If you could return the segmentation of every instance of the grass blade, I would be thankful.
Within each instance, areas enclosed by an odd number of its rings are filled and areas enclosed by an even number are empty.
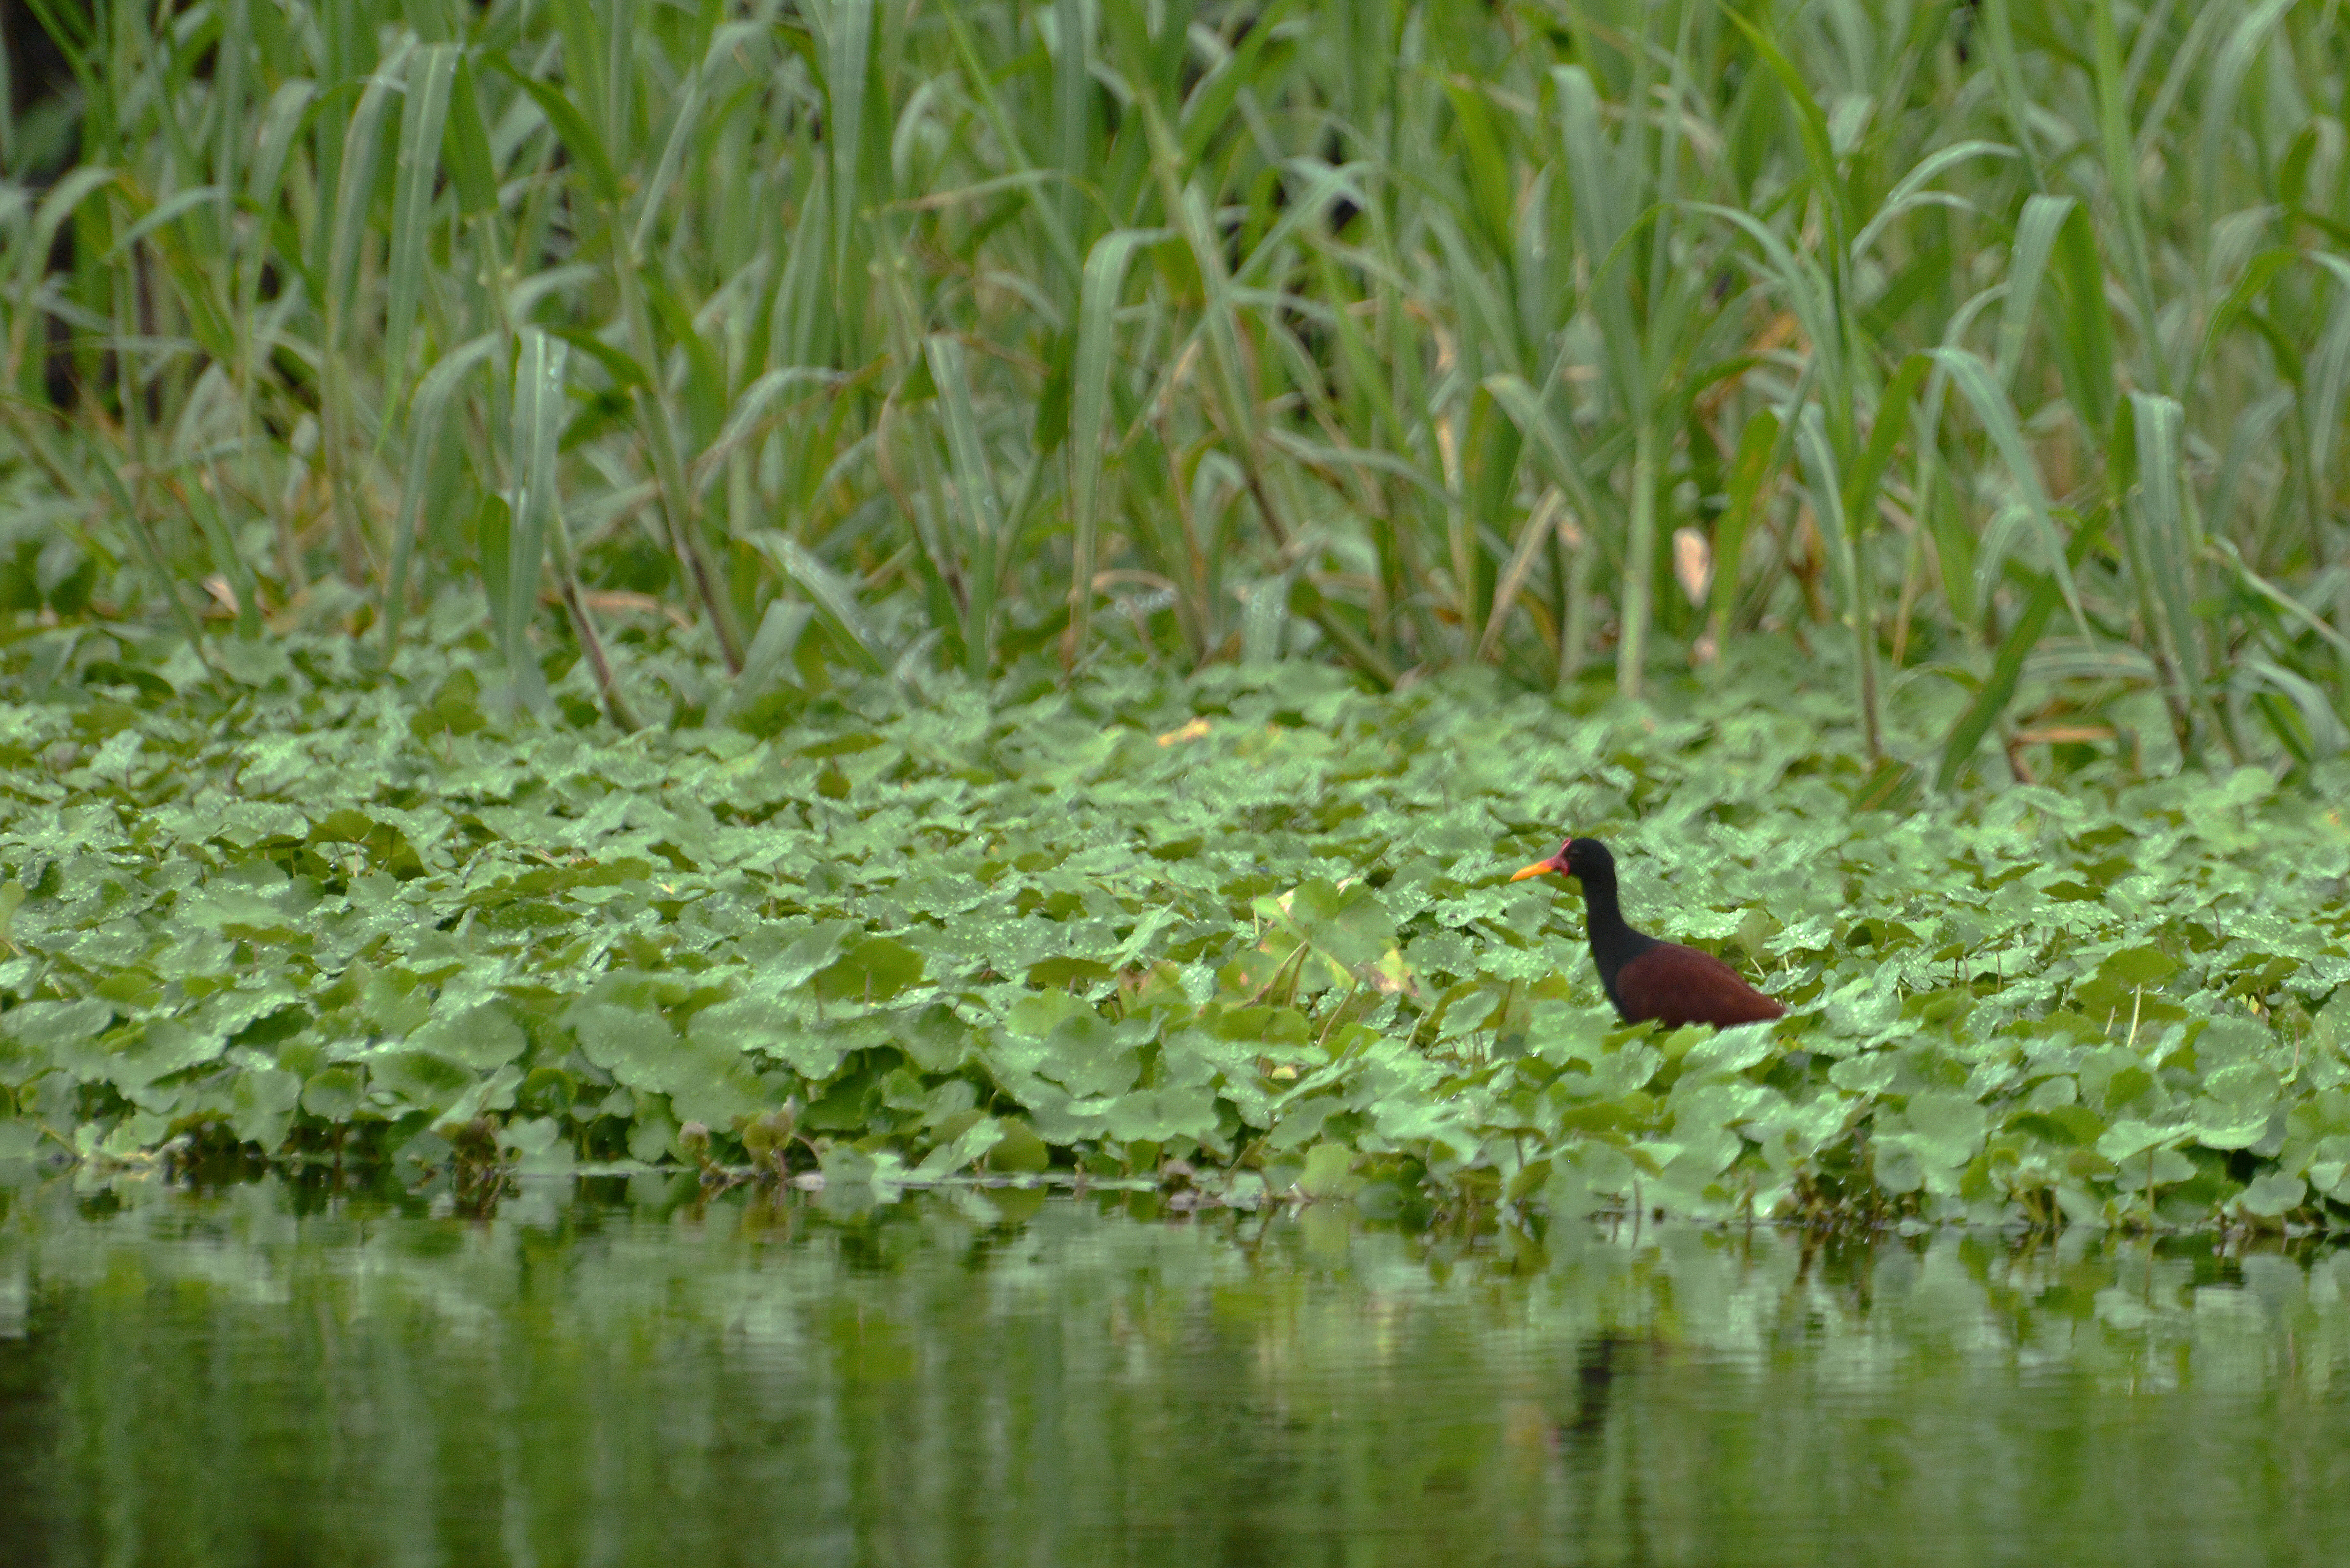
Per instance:
[[[459,56],[458,47],[441,43],[417,50],[410,59],[397,161],[388,277],[389,298],[384,330],[384,405],[387,410],[406,400],[407,359],[423,278],[428,221],[451,91]]]
[[[1069,450],[1070,523],[1073,539],[1072,578],[1069,590],[1070,625],[1065,665],[1072,669],[1086,654],[1094,590],[1101,515],[1100,486],[1107,437],[1117,309],[1128,268],[1135,254],[1170,236],[1169,230],[1118,230],[1098,239],[1086,257],[1082,278],[1072,391],[1072,411]]]
[[[974,680],[984,680],[992,667],[1002,527],[1001,503],[978,429],[962,344],[941,333],[928,337],[923,348],[938,393],[947,436],[955,507],[961,520],[968,565],[969,602],[962,630],[967,671]]]
[[[1499,578],[1476,655],[1480,662],[1497,663],[1505,623],[1544,546],[1554,538],[1565,516],[1565,497],[1557,488],[1547,488],[1520,531],[1510,558]]]
[[[1943,792],[1952,789],[1981,742],[2003,715],[2015,692],[2026,661],[2064,597],[2056,573],[2044,573],[1999,649],[1990,676],[1944,742],[1936,784]],[[2085,560],[2102,535],[2102,527],[2094,518],[2075,532],[2069,548],[2068,567]]]
[[[2046,544],[2054,578],[2084,640],[2093,639],[2063,539],[2056,526],[2049,502],[2011,405],[1997,387],[1990,368],[1970,350],[1945,345],[1928,350],[1939,370],[1970,403],[2002,459],[2030,518]],[[2001,564],[2000,556],[1988,554],[1977,565],[1978,597],[1988,591],[1988,577]]]
[[[423,525],[422,508],[438,452],[440,434],[448,406],[464,380],[503,346],[497,334],[485,334],[464,344],[435,364],[422,379],[411,409],[408,431],[409,452],[400,512],[392,537],[392,552],[381,617],[384,627],[384,657],[388,665],[397,649],[405,607],[409,568],[415,538]]]
[[[562,340],[526,327],[519,334],[510,446],[515,481],[511,510],[505,598],[494,610],[494,631],[518,701],[536,707],[545,700],[544,683],[526,633],[536,612],[549,516],[555,504],[559,440],[566,409],[564,388],[569,348]]]
[[[2182,754],[2192,760],[2198,755],[2194,719],[2196,701],[2210,679],[2197,623],[2191,618],[2199,543],[2192,536],[2182,478],[2184,462],[2184,411],[2177,401],[2153,393],[2132,392],[2128,400],[2137,482],[2135,499],[2122,508],[2126,550],[2138,582],[2142,612],[2153,635],[2153,651],[2164,679]]]
[[[1743,428],[1731,470],[1725,510],[1717,525],[1712,549],[1714,568],[1709,592],[1709,634],[1717,651],[1726,645],[1741,582],[1745,544],[1769,481],[1779,472],[1782,424],[1775,411],[1766,407],[1750,417]]]
[[[775,530],[761,530],[749,535],[748,541],[806,594],[847,650],[859,659],[874,673],[883,673],[890,667],[885,650],[858,600],[854,585],[785,534]]]
[[[2034,193],[2026,200],[2010,254],[2005,295],[1995,349],[1998,385],[2012,391],[2043,279],[2060,231],[2076,206],[2073,197]]]

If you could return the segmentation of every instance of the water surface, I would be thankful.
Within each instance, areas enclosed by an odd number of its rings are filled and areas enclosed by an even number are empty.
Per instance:
[[[419,1199],[328,1195],[272,1181],[192,1194],[139,1180],[88,1187],[0,1181],[0,1563],[14,1564],[1253,1564],[2221,1563],[2322,1560],[2350,1548],[2350,1252],[1950,1233],[1830,1242],[1773,1231],[1370,1227],[1344,1209],[1167,1219],[1148,1198],[964,1192],[872,1206],[849,1194],[699,1196],[690,1181],[527,1188],[476,1219]]]

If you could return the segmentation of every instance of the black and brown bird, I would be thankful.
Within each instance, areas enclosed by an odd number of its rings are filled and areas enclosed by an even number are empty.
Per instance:
[[[1525,867],[1513,873],[1512,881],[1554,872],[1577,878],[1585,890],[1588,942],[1604,990],[1621,1018],[1628,1024],[1654,1020],[1669,1027],[1701,1023],[1723,1026],[1777,1019],[1784,1014],[1784,1006],[1752,987],[1728,963],[1704,951],[1652,938],[1629,927],[1620,910],[1614,858],[1605,845],[1592,838],[1569,838],[1552,857]]]

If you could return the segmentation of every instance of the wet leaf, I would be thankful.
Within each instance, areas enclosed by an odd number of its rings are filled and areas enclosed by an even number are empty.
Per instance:
[[[883,1002],[889,1000],[921,981],[925,961],[920,953],[904,942],[890,937],[870,936],[848,943],[841,959],[815,976],[816,993],[832,1001]]]
[[[712,1128],[714,1158],[773,1157],[782,1113],[868,1188],[985,1169],[1152,1168],[1171,1150],[1336,1190],[1488,1193],[1731,1218],[1839,1199],[1970,1223],[2141,1211],[2148,1156],[2165,1215],[2230,1202],[2269,1172],[2301,1172],[2321,1198],[2350,1190],[2350,940],[2337,910],[2350,846],[2324,784],[2278,790],[2272,772],[2084,772],[2061,786],[1920,795],[1907,813],[1856,810],[1868,780],[1837,706],[1768,640],[1640,709],[1527,701],[1439,672],[1378,698],[1298,662],[1173,680],[1102,666],[1099,687],[1007,681],[974,702],[801,664],[752,730],[680,723],[618,745],[503,711],[470,670],[463,629],[407,649],[389,677],[350,668],[342,643],[289,633],[287,664],[238,692],[235,723],[177,694],[222,691],[200,665],[126,702],[17,701],[0,736],[28,791],[0,821],[0,1126],[54,1126],[53,1149],[130,1157],[206,1116],[274,1150],[447,1158],[437,1127],[487,1117],[516,1161],[677,1159],[681,1122]],[[1725,952],[1792,1007],[1773,1030],[1623,1030],[1596,983],[1571,884],[1508,884],[1505,873],[1586,826],[1615,846],[1635,922]],[[628,679],[671,680],[648,643]],[[35,635],[0,655],[29,682]]]
[[[1017,1118],[1006,1118],[993,1124],[998,1134],[983,1156],[985,1166],[992,1171],[1011,1174],[1035,1174],[1047,1168],[1051,1154],[1045,1143],[1026,1122]]]
[[[528,1044],[522,1029],[500,1005],[484,1003],[453,1016],[437,1018],[420,1028],[409,1040],[410,1046],[474,1069],[492,1069],[518,1059]]]
[[[1298,1180],[1298,1189],[1309,1197],[1318,1199],[1336,1199],[1350,1196],[1362,1186],[1362,1180],[1353,1173],[1354,1155],[1344,1145],[1324,1143],[1308,1151],[1304,1170]]]

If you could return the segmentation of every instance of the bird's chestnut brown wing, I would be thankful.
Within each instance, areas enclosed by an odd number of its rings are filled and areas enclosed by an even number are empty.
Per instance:
[[[1654,1020],[1672,1028],[1693,1023],[1721,1026],[1775,1019],[1784,1014],[1783,1006],[1747,984],[1731,966],[1712,955],[1678,944],[1660,943],[1627,962],[1617,976],[1617,991],[1627,1016],[1634,1022]]]

